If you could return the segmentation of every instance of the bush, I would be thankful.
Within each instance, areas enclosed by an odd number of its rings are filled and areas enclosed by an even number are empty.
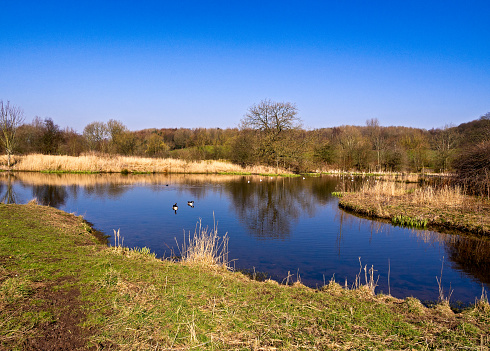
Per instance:
[[[456,173],[456,181],[466,187],[466,189],[472,193],[490,197],[490,141],[488,140],[480,143],[463,151],[455,161],[453,165]]]

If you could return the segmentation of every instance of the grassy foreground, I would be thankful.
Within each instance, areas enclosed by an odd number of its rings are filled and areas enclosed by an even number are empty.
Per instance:
[[[340,197],[339,206],[352,211],[369,216],[391,220],[393,224],[412,227],[435,227],[453,229],[480,235],[490,235],[490,200],[473,196],[466,195],[458,188],[444,187],[437,189],[429,186],[422,188],[409,189],[405,183],[385,182],[380,181],[375,183],[366,184],[360,191],[352,192],[340,192],[333,194]]]
[[[0,205],[0,350],[49,350],[56,349],[85,350],[220,350],[370,349],[463,349],[488,350],[490,346],[490,307],[484,298],[469,310],[456,314],[444,303],[429,309],[413,298],[401,300],[386,296],[374,295],[364,286],[354,290],[346,290],[332,282],[321,290],[310,289],[298,283],[286,286],[271,282],[262,283],[250,280],[241,274],[230,272],[219,266],[177,263],[155,259],[147,249],[124,249],[111,247],[98,243],[89,226],[80,218],[49,207],[34,205]]]

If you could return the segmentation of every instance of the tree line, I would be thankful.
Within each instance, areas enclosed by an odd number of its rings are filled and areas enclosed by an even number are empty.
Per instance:
[[[460,178],[469,184],[490,178],[490,112],[471,122],[455,126],[447,126],[430,130],[396,126],[381,126],[377,119],[369,119],[364,126],[343,125],[336,127],[307,130],[302,127],[295,104],[265,100],[250,107],[236,128],[158,128],[131,131],[120,121],[112,119],[106,122],[95,121],[86,125],[81,134],[71,128],[62,129],[50,118],[35,117],[31,123],[25,123],[21,109],[10,104],[0,101],[1,113],[2,145],[4,153],[28,154],[33,153],[70,155],[75,156],[88,152],[149,157],[169,157],[189,160],[222,159],[243,165],[265,164],[288,169],[294,172],[305,172],[323,170],[333,170],[371,172],[385,171],[400,172],[459,172]],[[12,143],[12,132],[15,131],[15,143]]]

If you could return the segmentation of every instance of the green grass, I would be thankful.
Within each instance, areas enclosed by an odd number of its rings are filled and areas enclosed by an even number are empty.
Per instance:
[[[397,216],[393,216],[391,220],[394,225],[413,228],[426,228],[428,223],[428,219],[419,219],[403,215],[395,215]]]
[[[98,171],[70,171],[52,170],[43,170],[38,172],[41,172],[39,173],[56,174],[99,174],[102,172]],[[22,171],[17,171],[20,172],[24,172]]]
[[[249,172],[218,172],[218,174],[223,175],[250,175],[253,173]]]
[[[263,282],[252,281],[241,273],[233,273],[221,267],[196,264],[192,265],[159,260],[147,249],[111,248],[99,243],[82,219],[48,207],[33,205],[0,205],[0,349],[21,350],[35,341],[40,342],[52,334],[65,339],[73,349],[78,341],[98,349],[137,350],[199,349],[203,350],[258,349],[448,349],[489,347],[490,306],[484,302],[457,315],[441,308],[426,308],[414,299],[404,301],[381,295],[372,295],[367,289],[347,290],[332,282],[320,290],[311,289],[297,283],[287,287],[271,281]]]

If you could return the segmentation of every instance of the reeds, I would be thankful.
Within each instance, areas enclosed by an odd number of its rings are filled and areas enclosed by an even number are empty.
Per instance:
[[[482,312],[487,313],[489,313],[490,311],[490,306],[487,293],[486,292],[483,286],[482,287],[482,293],[480,298],[479,299],[477,298],[475,302],[475,308],[476,308]]]
[[[374,274],[375,271],[373,266],[372,265],[370,269],[367,269],[367,264],[363,267],[361,262],[361,258],[359,256],[359,260],[360,268],[359,272],[356,276],[353,288],[356,289],[360,289],[363,287],[369,291],[372,295],[375,295],[375,290],[378,285],[379,277],[380,276],[378,276],[375,281]],[[363,285],[362,282],[362,278],[361,280],[362,272],[363,270],[364,272],[365,283]]]
[[[179,247],[182,262],[190,264],[194,264],[208,266],[218,266],[228,268],[228,243],[229,239],[227,233],[222,237],[218,236],[218,231],[216,223],[211,231],[208,227],[202,227],[201,219],[197,224],[193,235],[189,232],[187,238],[184,231],[184,242],[181,247]]]
[[[289,172],[274,167],[262,166],[258,166],[242,167],[231,162],[214,160],[196,161],[188,161],[180,159],[164,158],[149,158],[111,155],[97,154],[86,154],[78,157],[58,155],[49,155],[34,154],[25,156],[17,156],[14,170],[23,171],[73,172],[86,172],[139,173],[235,173],[266,174],[286,174]]]
[[[418,187],[414,188],[411,184],[391,182],[377,181],[375,183],[366,183],[359,192],[367,196],[372,196],[377,200],[389,200],[393,197],[400,197],[405,196],[409,197],[412,204],[424,205],[453,206],[461,206],[464,202],[465,196],[460,187],[457,186],[453,187],[447,185],[437,188],[432,186]]]
[[[436,276],[436,280],[438,284],[439,296],[439,302],[443,304],[449,305],[449,302],[453,291],[450,287],[448,294],[446,294],[442,285],[443,268],[444,264],[444,255],[442,259],[440,278]]]

